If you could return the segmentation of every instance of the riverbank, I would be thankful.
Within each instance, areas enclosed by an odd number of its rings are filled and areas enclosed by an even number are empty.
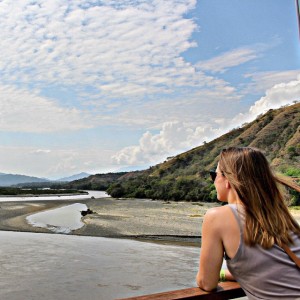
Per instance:
[[[176,202],[170,201],[156,201],[144,199],[123,199],[119,200],[108,198],[100,199],[101,205],[98,200],[89,201],[88,207],[95,213],[84,217],[83,221],[87,225],[77,230],[73,234],[94,235],[122,238],[133,238],[137,239],[161,241],[175,243],[173,242],[192,243],[199,243],[202,223],[205,212],[211,207],[217,204],[207,203]]]
[[[99,198],[97,199],[65,200],[60,200],[9,202],[0,202],[0,230],[9,231],[37,232],[42,233],[54,233],[46,228],[33,227],[27,223],[26,217],[30,215],[38,212],[61,207],[75,203],[84,203],[94,213],[88,214],[82,218],[85,225],[81,228],[73,231],[69,234],[75,235],[133,239],[185,245],[199,245],[203,218],[207,210],[220,204],[212,203],[160,201],[155,201],[144,199],[125,199]],[[294,209],[291,212],[300,224],[300,210]]]
[[[211,203],[201,203],[162,201],[157,201],[138,199],[123,199],[101,198],[97,199],[65,200],[32,201],[14,202],[0,202],[0,230],[48,233],[52,233],[49,229],[34,227],[27,223],[26,217],[35,213],[68,205],[75,203],[84,203],[94,213],[84,216],[82,219],[85,224],[82,228],[72,231],[72,235],[94,236],[120,238],[128,238],[142,240],[163,241],[172,243],[199,244],[201,228],[203,217],[207,209],[216,205]]]

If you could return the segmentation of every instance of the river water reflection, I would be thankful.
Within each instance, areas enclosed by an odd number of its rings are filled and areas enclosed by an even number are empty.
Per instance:
[[[199,249],[195,247],[185,247],[156,244],[126,240],[93,237],[51,234],[9,232],[1,231],[0,236],[0,261],[2,272],[0,272],[0,299],[11,300],[22,300],[26,299],[37,300],[51,300],[55,299],[74,300],[80,299],[95,300],[106,300],[184,288],[195,286],[195,279],[198,263]]]
[[[81,228],[84,224],[81,220],[82,215],[80,211],[85,211],[89,208],[85,204],[77,203],[58,208],[37,213],[36,213],[26,217],[27,222],[32,226],[37,227],[46,228],[56,233],[69,233],[74,230]]]
[[[39,196],[34,196],[22,197],[16,196],[18,197],[12,196],[6,196],[0,197],[0,202],[19,201],[33,201],[38,200],[36,201],[47,200],[70,200],[74,199],[75,200],[90,199],[91,197],[98,198],[111,197],[104,191],[86,191],[89,193],[87,194],[68,195],[62,196],[64,195],[58,196],[59,195]]]
[[[85,204],[75,203],[76,204],[69,205],[55,209],[45,211],[30,215],[26,217],[27,222],[32,226],[46,228],[56,233],[69,233],[73,230],[75,230],[83,226],[84,224],[81,220],[81,211],[85,211],[89,208]],[[86,191],[87,194],[68,195],[62,196],[57,195],[41,196],[37,196],[17,197],[13,196],[7,197],[0,197],[0,202],[44,201],[51,200],[82,200],[94,198],[99,198],[110,197],[106,192],[102,191]]]

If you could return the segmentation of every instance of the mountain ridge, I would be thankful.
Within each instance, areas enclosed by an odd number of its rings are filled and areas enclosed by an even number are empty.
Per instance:
[[[4,173],[0,172],[0,187],[18,186],[22,186],[22,185],[26,186],[31,185],[37,187],[47,185],[54,185],[58,182],[65,182],[72,181],[90,176],[92,174],[90,174],[83,172],[67,177],[62,178],[57,180],[53,180],[46,178],[42,178],[28,175],[16,174]]]
[[[209,142],[179,154],[159,164],[148,169],[141,173],[133,175],[128,174],[124,177],[120,177],[117,182],[111,184],[107,191],[112,197],[123,197],[146,198],[172,200],[207,201],[212,201],[216,200],[216,193],[213,185],[208,178],[208,171],[216,167],[220,151],[224,148],[232,146],[249,146],[261,149],[265,154],[271,165],[276,171],[284,174],[290,176],[300,177],[300,102],[293,105],[270,110],[259,116],[253,121],[243,125],[242,127],[236,128],[221,136]],[[294,196],[299,200],[299,195]]]
[[[60,178],[54,181],[68,181],[66,182],[77,180],[88,177],[93,174],[91,174],[84,172],[83,172],[69,176],[61,178]]]
[[[0,173],[0,186],[2,187],[7,186],[11,186],[19,184],[28,183],[28,182],[35,183],[49,182],[49,179],[36,177],[32,176],[22,175],[18,174],[14,174]]]

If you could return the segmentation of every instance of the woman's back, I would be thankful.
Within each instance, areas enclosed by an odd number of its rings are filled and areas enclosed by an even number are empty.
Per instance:
[[[291,215],[284,201],[284,196],[277,183],[282,183],[300,192],[298,188],[280,180],[274,175],[266,158],[260,150],[250,147],[230,147],[221,151],[217,168],[210,172],[211,178],[214,183],[219,201],[226,202],[231,205],[209,210],[205,215],[202,226],[202,246],[198,273],[196,278],[198,286],[209,291],[216,288],[219,279],[224,280],[236,279],[251,299],[300,299],[300,270],[281,247],[292,244],[291,248],[295,253],[300,258],[300,226]],[[224,254],[224,249],[228,259],[228,268],[230,272],[220,272]]]
[[[276,245],[269,249],[265,249],[258,245],[251,247],[246,245],[243,241],[243,219],[239,213],[236,205],[232,204],[227,205],[230,207],[235,216],[240,228],[240,244],[234,257],[226,259],[228,268],[232,274],[238,281],[247,294],[250,299],[300,299],[300,270],[284,251],[284,250]],[[300,257],[300,238],[295,234],[291,234],[294,244],[290,246],[293,252]]]

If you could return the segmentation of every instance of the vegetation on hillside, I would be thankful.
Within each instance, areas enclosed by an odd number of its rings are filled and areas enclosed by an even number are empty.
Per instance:
[[[117,172],[119,173],[114,173],[100,174],[92,175],[86,178],[84,178],[69,182],[62,185],[65,188],[71,189],[92,190],[107,190],[108,188],[112,183],[117,181],[117,180],[128,173],[125,172]]]
[[[216,167],[220,150],[230,146],[252,146],[263,150],[266,156],[276,171],[290,176],[299,177],[300,171],[300,103],[294,105],[274,110],[270,110],[265,114],[260,116],[254,121],[239,128],[235,129],[220,137],[210,142],[186,152],[178,155],[162,163],[140,173],[135,176],[123,176],[109,186],[107,192],[114,197],[125,197],[176,200],[201,201],[216,201],[216,192],[212,183],[208,177],[208,171]],[[300,205],[300,200],[299,193],[292,192],[292,205]]]

